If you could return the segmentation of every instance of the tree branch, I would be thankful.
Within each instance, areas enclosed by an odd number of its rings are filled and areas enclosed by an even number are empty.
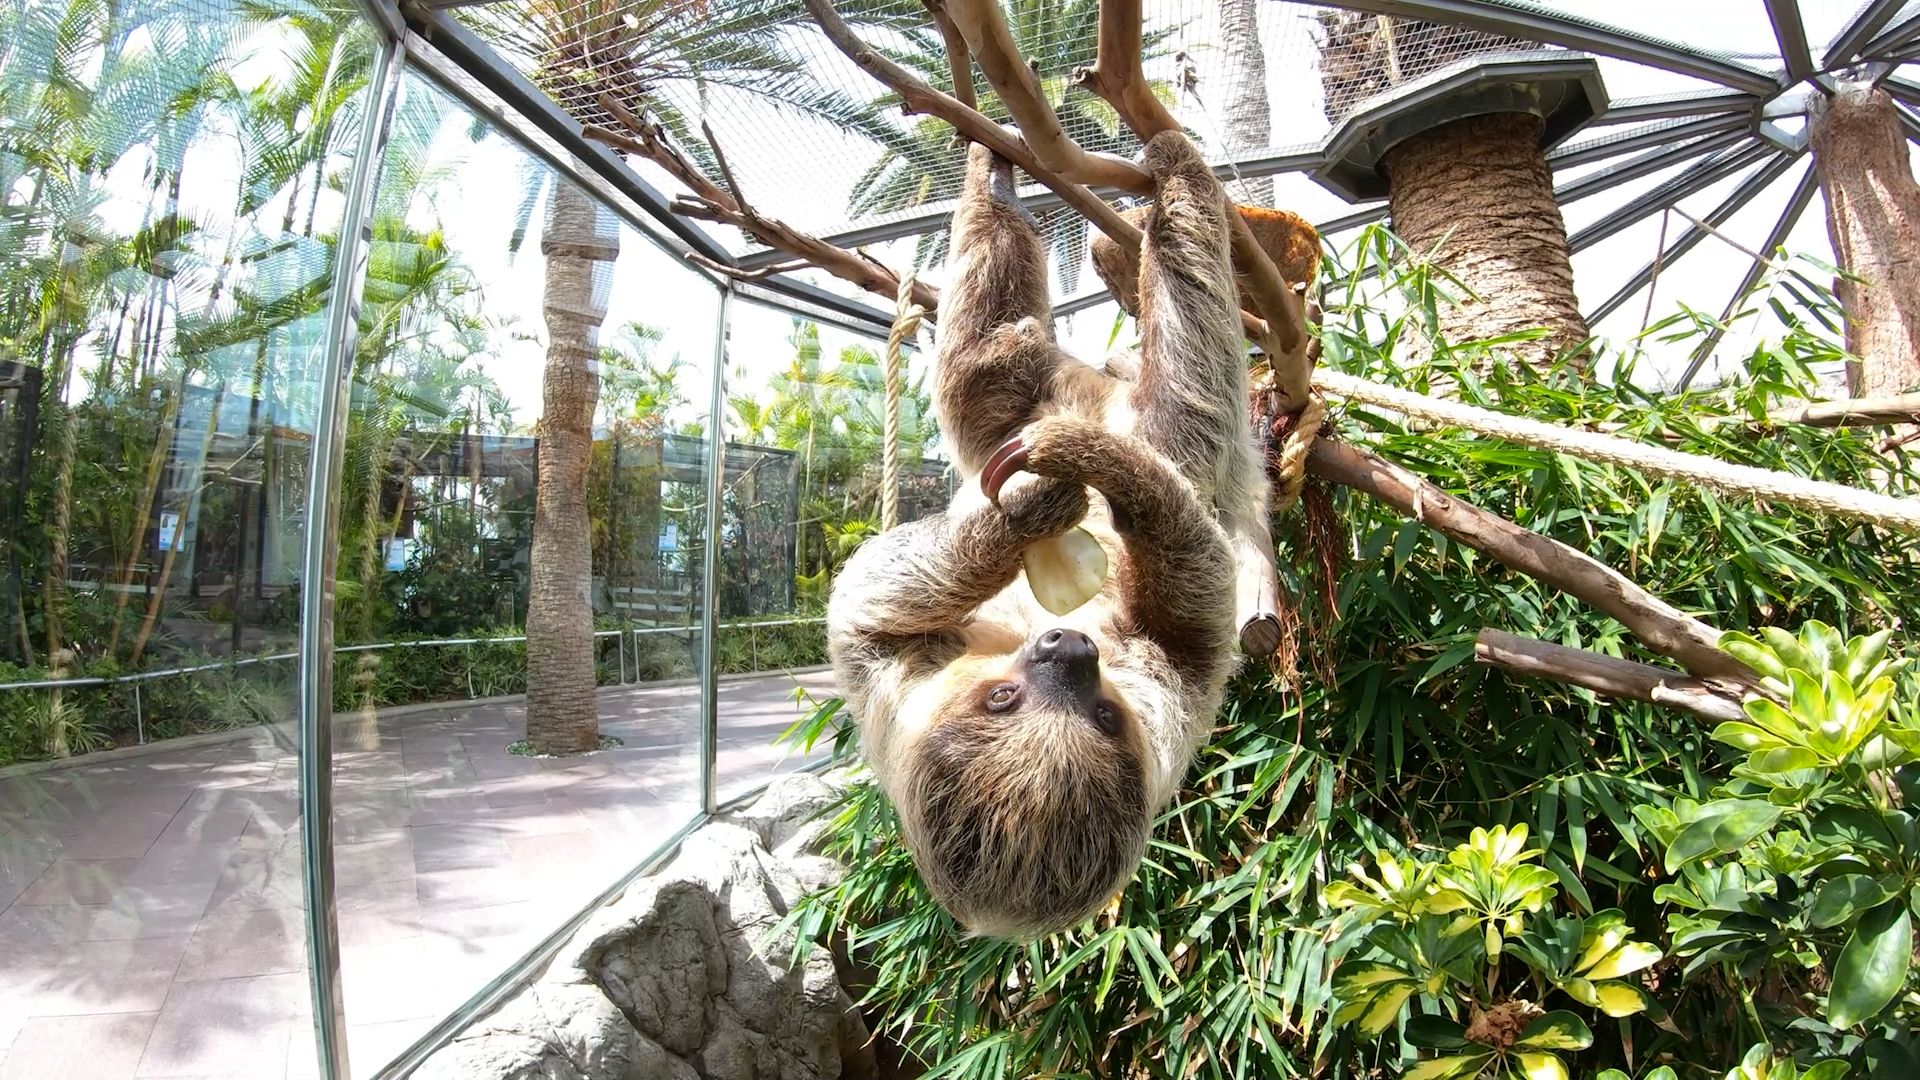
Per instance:
[[[1920,423],[1920,392],[1898,395],[1810,403],[1769,411],[1767,421],[1774,424],[1797,424],[1822,428]]]
[[[1728,679],[1743,687],[1758,684],[1753,671],[1716,647],[1721,631],[1679,611],[1589,555],[1452,497],[1423,478],[1370,452],[1323,438],[1314,443],[1307,462],[1312,473],[1367,494],[1403,514],[1522,573],[1578,599],[1622,623],[1651,650],[1674,659],[1696,676]]]
[[[944,0],[922,0],[942,35],[950,70],[954,97],[959,103],[970,109],[977,108],[972,72],[971,56],[965,39],[945,9]]]
[[[997,0],[946,0],[949,14],[965,38],[981,68],[1042,166],[1069,179],[1151,195],[1152,179],[1137,165],[1110,155],[1089,153],[1068,137],[1014,41]],[[1267,356],[1281,411],[1294,412],[1307,401],[1309,370],[1303,300],[1290,289],[1239,214],[1229,213],[1234,261],[1239,283],[1257,318],[1243,318],[1243,327]],[[1144,143],[1158,133],[1180,127],[1149,86],[1141,68],[1141,0],[1103,0],[1100,13],[1098,55],[1095,67],[1080,72],[1081,84],[1109,103]]]
[[[1489,628],[1482,630],[1475,641],[1475,660],[1524,677],[1562,682],[1612,697],[1643,701],[1677,708],[1716,722],[1745,720],[1737,689],[1686,676],[1659,667],[1572,648]]]

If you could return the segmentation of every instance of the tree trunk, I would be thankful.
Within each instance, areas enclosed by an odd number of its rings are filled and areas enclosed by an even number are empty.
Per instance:
[[[1459,303],[1439,307],[1439,330],[1450,344],[1542,327],[1550,331],[1545,337],[1502,347],[1528,366],[1541,369],[1589,337],[1576,301],[1565,225],[1553,192],[1552,176],[1539,145],[1542,121],[1526,114],[1498,114],[1461,119],[1418,134],[1394,147],[1386,155],[1392,223],[1399,236],[1471,290],[1471,299],[1451,288]]]
[[[606,293],[619,243],[616,225],[591,197],[563,180],[557,180],[542,247],[546,260],[544,314],[550,337],[544,379],[544,407],[538,438],[536,510],[532,542],[530,594],[526,629],[528,670],[527,737],[536,752],[557,754],[587,752],[598,747],[591,589],[591,541],[587,511],[593,417],[598,394],[597,335],[606,313]]]
[[[1885,92],[1865,84],[1843,83],[1831,98],[1815,95],[1810,104],[1811,141],[1815,165],[1827,206],[1828,228],[1837,264],[1862,281],[1838,280],[1836,292],[1848,315],[1846,346],[1860,361],[1848,369],[1849,390],[1855,397],[1898,394],[1920,386],[1920,254],[1915,245],[1915,227],[1920,224],[1920,193],[1909,164],[1908,149],[1895,104]]]
[[[1224,144],[1230,156],[1238,156],[1246,151],[1264,149],[1271,145],[1271,110],[1267,89],[1267,69],[1259,33],[1256,0],[1218,0],[1224,57],[1222,72],[1227,94],[1224,109]],[[1272,207],[1275,188],[1271,177],[1232,180],[1226,185],[1231,198],[1244,205]]]

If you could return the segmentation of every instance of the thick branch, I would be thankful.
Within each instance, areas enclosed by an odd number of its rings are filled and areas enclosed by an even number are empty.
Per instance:
[[[1374,454],[1323,438],[1315,442],[1308,459],[1308,471],[1371,496],[1397,511],[1593,607],[1623,624],[1651,650],[1674,659],[1696,676],[1729,678],[1742,685],[1753,685],[1757,679],[1747,667],[1716,647],[1721,632],[1660,600],[1614,570],[1582,552],[1454,498],[1421,477]]]
[[[852,30],[828,0],[805,0],[806,6],[831,42],[873,77],[897,92],[908,113],[922,113],[946,121],[970,140],[985,145],[1061,197],[1066,204],[1084,216],[1137,259],[1141,240],[1140,231],[1125,221],[1115,209],[1086,188],[1045,167],[1025,141],[966,104],[928,85],[908,70],[868,47]]]
[[[900,284],[899,276],[876,261],[802,233],[781,222],[751,211],[723,206],[716,202],[685,195],[672,204],[672,211],[686,217],[734,225],[770,247],[789,253],[808,263],[867,290],[884,295],[898,295]],[[938,294],[924,283],[916,282],[912,301],[931,311],[937,306]],[[757,272],[741,272],[709,260],[705,265],[730,275],[750,280]]]
[[[1655,666],[1567,647],[1490,628],[1482,630],[1475,642],[1476,661],[1519,675],[1570,684],[1612,697],[1644,701],[1684,710],[1717,722],[1743,720],[1744,715],[1735,690]]]
[[[1920,392],[1890,396],[1810,403],[1769,411],[1767,418],[1771,424],[1798,424],[1817,427],[1845,427],[1920,423]]]
[[[968,108],[978,108],[973,83],[971,56],[965,39],[945,9],[943,0],[922,0],[942,35],[951,75],[954,98]]]

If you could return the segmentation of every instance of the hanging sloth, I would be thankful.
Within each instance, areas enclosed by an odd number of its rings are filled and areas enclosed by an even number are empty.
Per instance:
[[[863,545],[838,574],[828,609],[829,651],[869,762],[899,814],[914,861],[939,903],[972,933],[1021,940],[1070,926],[1096,912],[1130,881],[1143,855],[1152,821],[1172,798],[1197,746],[1209,731],[1236,660],[1234,563],[1226,524],[1266,511],[1267,482],[1249,433],[1245,355],[1229,247],[1229,204],[1217,179],[1182,133],[1157,135],[1143,153],[1157,193],[1146,217],[1137,298],[1142,340],[1138,357],[1099,370],[1065,354],[1053,338],[1043,249],[1033,220],[1015,199],[1011,165],[974,145],[953,226],[953,279],[941,301],[933,403],[965,483],[947,512],[890,530]],[[1061,616],[1042,607],[1024,576],[1043,573],[1033,554],[1079,528],[1096,540],[1112,571],[1089,601]]]

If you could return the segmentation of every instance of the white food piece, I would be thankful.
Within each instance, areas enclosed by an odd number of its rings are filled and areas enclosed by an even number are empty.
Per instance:
[[[1106,553],[1097,540],[1086,529],[1077,527],[1059,536],[1042,540],[1029,545],[1022,558],[1030,589],[1041,606],[1054,615],[1065,615],[1083,605],[1097,594],[1105,583],[1109,570]]]

